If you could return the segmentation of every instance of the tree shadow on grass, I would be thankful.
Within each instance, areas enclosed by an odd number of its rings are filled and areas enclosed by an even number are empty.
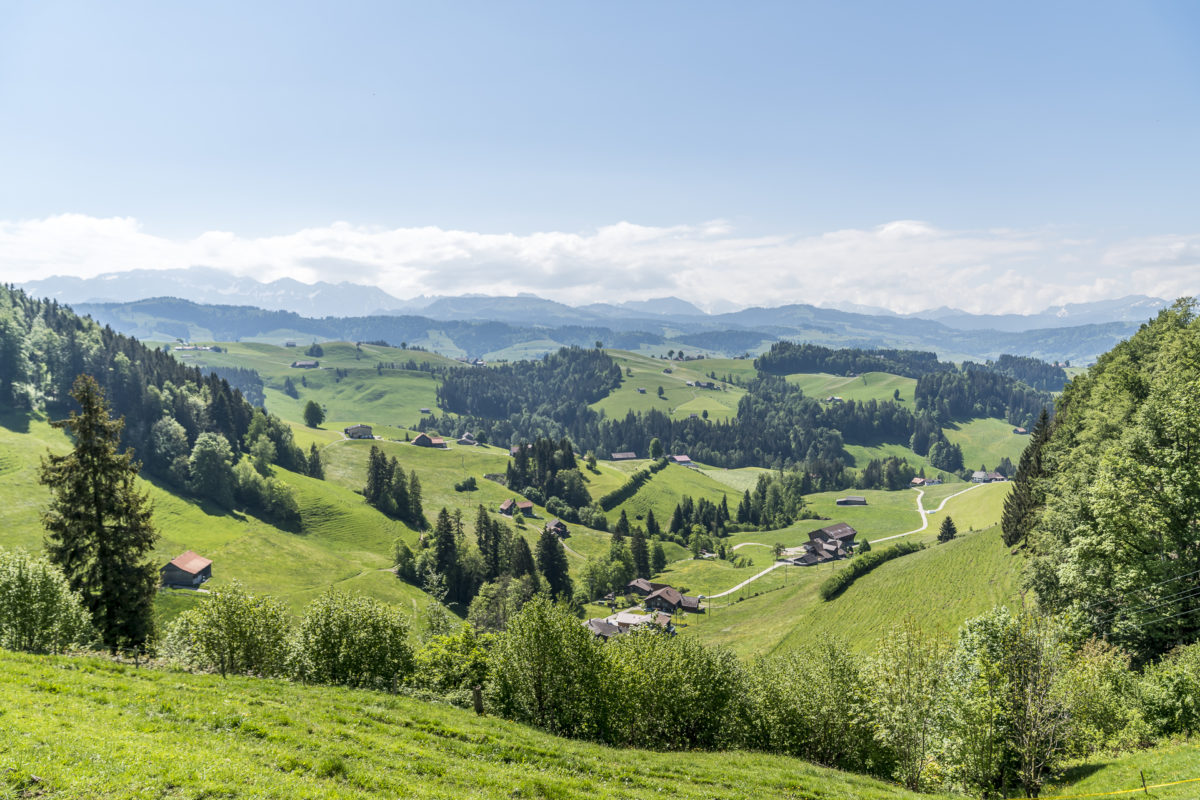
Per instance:
[[[1073,766],[1064,771],[1055,782],[1055,785],[1064,788],[1079,782],[1108,766],[1110,762],[1090,762]]]
[[[0,427],[15,433],[28,433],[30,430],[31,413],[26,411],[18,411],[11,409],[0,409]]]

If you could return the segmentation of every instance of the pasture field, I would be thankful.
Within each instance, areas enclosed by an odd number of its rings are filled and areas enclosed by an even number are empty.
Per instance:
[[[963,452],[964,465],[967,470],[977,470],[982,463],[988,471],[994,469],[1003,457],[1008,457],[1015,467],[1030,439],[1028,435],[1012,434],[1013,426],[1001,419],[980,419],[956,425],[947,426],[944,430],[947,438],[951,443],[959,445]]]
[[[907,404],[911,411],[917,380],[883,372],[868,372],[854,377],[838,376],[826,373],[799,373],[786,376],[787,381],[799,387],[807,396],[820,400],[830,396],[837,396],[847,401],[894,400],[895,391],[899,389],[901,402]]]
[[[714,367],[703,369],[695,366],[706,362],[685,362],[667,361],[626,351],[607,351],[622,369],[622,385],[591,407],[611,418],[622,418],[629,412],[644,413],[656,408],[678,419],[687,419],[692,413],[702,417],[706,410],[710,419],[715,420],[736,416],[737,406],[745,390],[727,384],[724,390],[702,389],[686,385],[688,381],[712,381],[707,372],[716,370],[720,387],[721,370]],[[659,398],[657,391],[661,385],[664,395]],[[663,369],[670,369],[671,373],[664,373]]]
[[[1066,794],[1086,796],[1113,793],[1135,797],[1142,793],[1142,778],[1150,789],[1144,794],[1160,800],[1191,800],[1200,794],[1200,771],[1200,744],[1194,736],[1191,740],[1166,743],[1154,749],[1134,752],[1115,757],[1100,755],[1070,767],[1059,781],[1049,783],[1043,790],[1043,795],[1050,797]]]
[[[527,726],[442,705],[376,692],[294,684],[277,680],[199,675],[164,669],[139,668],[94,658],[38,657],[0,652],[0,793],[50,798],[205,797],[370,798],[590,798],[606,800],[671,797],[681,800],[731,800],[753,796],[826,800],[914,800],[928,798],[870,778],[822,768],[791,758],[744,752],[655,752],[613,748],[556,737]]]
[[[715,607],[687,628],[687,633],[709,642],[726,645],[743,655],[799,648],[826,635],[843,638],[859,650],[868,651],[895,625],[911,616],[927,629],[939,635],[952,636],[965,619],[984,613],[995,605],[1017,601],[1020,562],[1000,541],[998,528],[993,527],[889,561],[857,580],[834,601],[822,601],[817,593],[820,583],[833,572],[846,566],[845,561],[802,568],[777,569],[767,577],[776,583],[787,581],[783,589],[764,583],[757,596]]]
[[[303,521],[299,532],[284,531],[251,515],[223,510],[209,504],[175,494],[161,484],[139,479],[140,487],[148,492],[154,508],[154,523],[160,534],[153,558],[162,564],[189,548],[214,561],[212,587],[237,579],[253,592],[275,595],[297,613],[313,596],[331,586],[342,588],[354,587],[381,600],[422,607],[430,598],[419,590],[395,579],[390,572],[392,542],[399,536],[415,546],[416,533],[367,506],[355,492],[329,481],[319,481],[276,468],[276,476],[294,488]],[[0,450],[14,467],[0,474],[0,546],[40,550],[44,534],[39,515],[49,500],[48,490],[36,482],[36,466],[47,449],[64,453],[70,446],[64,434],[37,418],[28,420],[28,433],[15,433],[8,427],[0,427]],[[166,619],[185,606],[177,591],[161,595],[160,615]]]
[[[742,491],[720,482],[698,470],[671,464],[652,476],[635,495],[607,514],[611,524],[615,523],[623,508],[631,521],[643,519],[649,509],[653,509],[657,519],[664,528],[670,522],[672,511],[685,494],[697,499],[703,497],[717,504],[725,497],[732,513],[741,499]]]

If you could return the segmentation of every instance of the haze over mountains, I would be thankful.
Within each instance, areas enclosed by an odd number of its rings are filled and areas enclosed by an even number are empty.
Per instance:
[[[1015,332],[1108,323],[1141,323],[1168,304],[1168,300],[1137,295],[1107,300],[1054,306],[1030,315],[1005,314],[1001,315],[973,314],[946,306],[904,315],[879,307],[841,303],[825,306],[777,305],[711,315],[690,302],[674,297],[572,306],[525,293],[507,297],[474,295],[398,298],[374,286],[345,282],[308,284],[288,278],[266,283],[213,268],[197,266],[186,269],[122,271],[86,278],[56,276],[20,284],[33,295],[71,304],[111,304],[163,297],[179,297],[203,304],[250,306],[268,310],[293,312],[306,317],[347,317],[414,314],[438,320],[489,320],[534,325],[611,323],[615,321],[668,318],[691,324],[729,320],[747,326],[777,323],[779,308],[812,307],[816,315],[832,310],[873,317],[934,321],[954,330]]]

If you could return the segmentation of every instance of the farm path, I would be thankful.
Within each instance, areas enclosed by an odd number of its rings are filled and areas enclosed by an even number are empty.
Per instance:
[[[873,545],[879,542],[883,542],[922,532],[928,528],[928,516],[941,511],[949,500],[978,488],[985,484],[975,484],[967,488],[944,498],[936,508],[926,510],[923,505],[924,490],[918,490],[916,501],[916,508],[922,519],[922,523],[920,527],[907,532],[874,540],[869,543]],[[776,562],[769,567],[731,588],[717,594],[709,595],[706,599],[714,599],[726,596],[740,590],[751,583],[763,577],[781,566],[785,566],[784,562]],[[746,546],[770,546],[764,544],[752,542],[746,542],[734,546],[734,550]]]

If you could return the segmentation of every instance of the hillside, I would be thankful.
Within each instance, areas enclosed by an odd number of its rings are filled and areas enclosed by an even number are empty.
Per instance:
[[[865,777],[819,768],[794,759],[740,752],[657,753],[614,749],[555,737],[532,728],[436,704],[384,694],[247,678],[228,678],[146,669],[92,659],[30,657],[0,652],[0,787],[18,796],[124,798],[136,787],[138,796],[340,798],[408,797],[431,798],[589,797],[598,800],[671,796],[682,800],[750,797],[879,800],[925,797]]]

